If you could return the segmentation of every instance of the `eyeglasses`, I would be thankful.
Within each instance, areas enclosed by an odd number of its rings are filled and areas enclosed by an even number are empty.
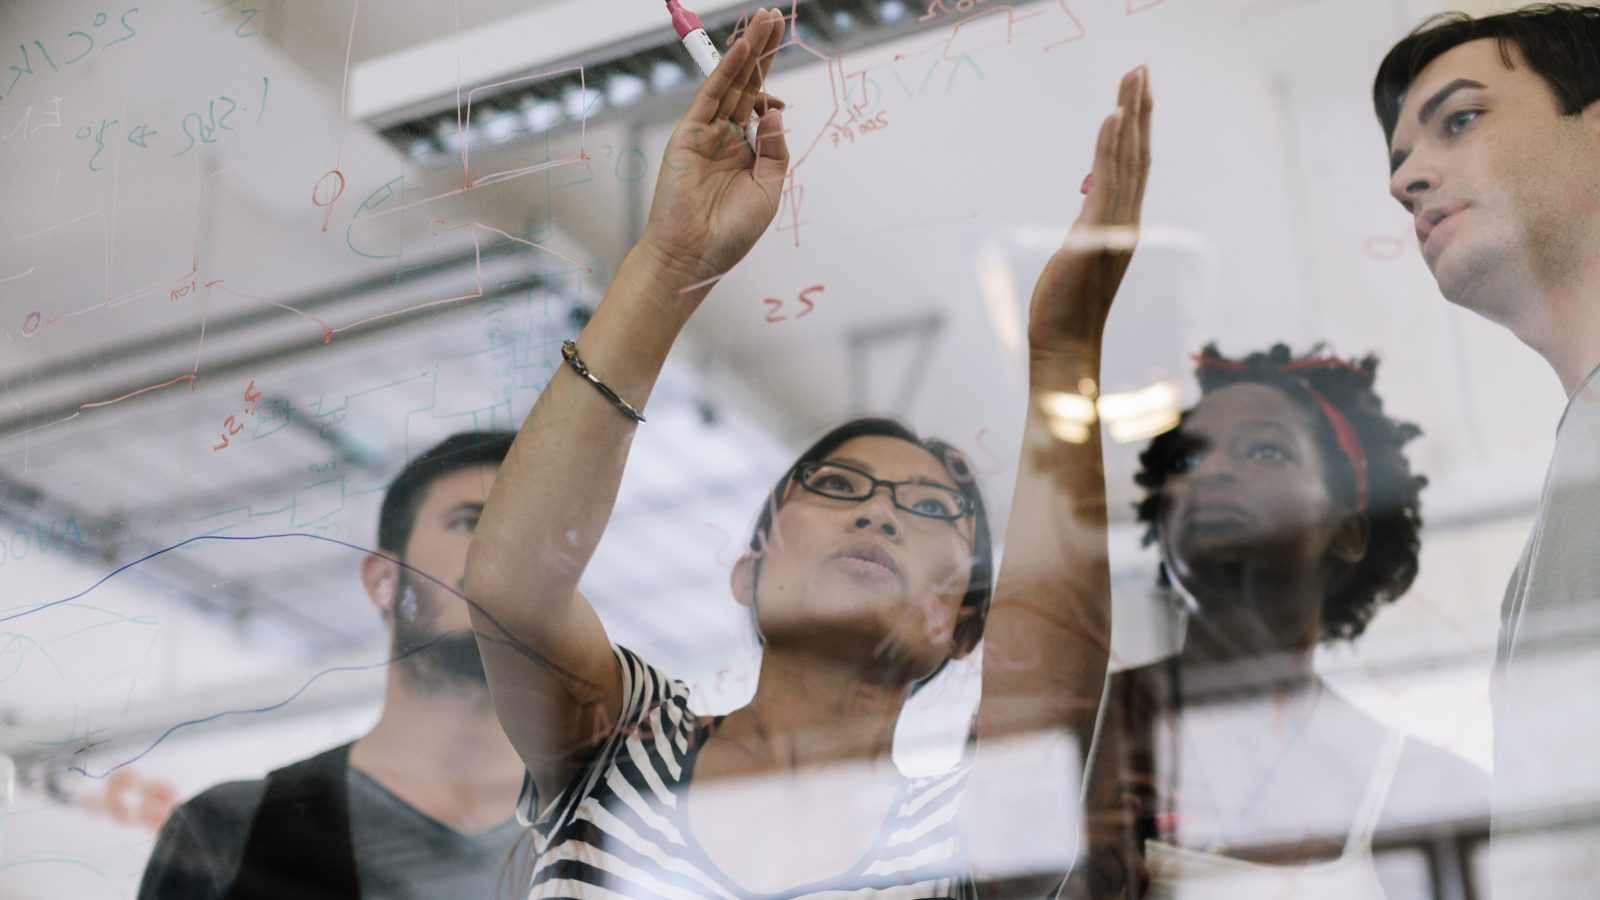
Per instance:
[[[881,485],[887,487],[895,507],[918,516],[947,521],[957,521],[974,512],[973,501],[955,489],[939,485],[919,482],[893,482],[876,478],[865,472],[842,463],[811,461],[798,464],[792,473],[802,487],[814,493],[833,499],[860,501],[870,498]]]

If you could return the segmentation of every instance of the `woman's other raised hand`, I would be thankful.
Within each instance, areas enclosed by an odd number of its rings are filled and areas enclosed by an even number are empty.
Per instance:
[[[1037,282],[1030,307],[1029,345],[1036,353],[1066,350],[1087,342],[1097,348],[1113,301],[1138,240],[1141,210],[1150,167],[1150,125],[1152,104],[1147,66],[1140,66],[1127,73],[1120,82],[1117,109],[1104,120],[1098,135],[1094,163],[1084,204],[1062,247],[1054,253]]]

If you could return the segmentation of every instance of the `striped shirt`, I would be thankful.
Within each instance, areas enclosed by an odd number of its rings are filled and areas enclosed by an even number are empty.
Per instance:
[[[764,896],[824,900],[919,900],[974,897],[959,838],[958,808],[967,770],[957,768],[938,776],[903,780],[889,815],[872,846],[858,863],[838,876],[771,895],[754,894],[735,884],[707,855],[692,835],[684,809],[695,760],[714,723],[689,711],[689,687],[665,675],[625,648],[615,647],[624,685],[620,722],[590,765],[540,814],[527,778],[517,814],[534,828],[530,898],[732,898]]]

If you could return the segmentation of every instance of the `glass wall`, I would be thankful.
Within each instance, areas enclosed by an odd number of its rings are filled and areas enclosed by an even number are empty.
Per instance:
[[[629,439],[607,437],[621,416],[562,360],[571,338],[600,382],[626,385],[663,326],[606,294],[640,279],[638,242],[659,230],[674,131],[703,79],[662,7],[644,0],[411,3],[189,0],[141,6],[22,2],[0,8],[0,386],[0,767],[0,898],[132,897],[179,805],[220,783],[247,782],[239,794],[152,865],[205,867],[213,889],[233,883],[266,773],[353,740],[346,813],[364,893],[378,897],[384,869],[425,896],[521,895],[553,845],[511,817],[539,727],[498,729],[520,700],[491,652],[486,676],[410,658],[440,635],[469,635],[467,544],[497,462],[467,465],[462,518],[431,520],[443,480],[423,486],[397,544],[379,532],[385,496],[406,463],[453,435],[517,430],[548,384],[570,390],[552,406],[516,477],[546,500],[507,515],[570,527],[571,553],[527,549],[592,604],[604,637],[681,682],[687,710],[689,734],[734,737],[776,667],[768,650],[790,646],[761,513],[804,535],[807,508],[835,516],[818,545],[871,533],[892,559],[859,549],[806,597],[891,573],[902,588],[930,511],[903,482],[979,487],[1001,580],[995,614],[1043,560],[1100,570],[1077,548],[1104,537],[1107,613],[1036,632],[1008,626],[968,654],[946,633],[940,670],[890,678],[892,767],[913,797],[951,771],[999,772],[964,782],[969,829],[942,886],[979,882],[998,894],[1064,878],[1080,896],[1485,898],[1497,726],[1490,692],[1506,587],[1531,532],[1570,385],[1499,320],[1443,298],[1410,213],[1390,196],[1390,148],[1372,110],[1372,78],[1389,48],[1432,12],[1488,5],[1407,0],[794,0],[766,79],[790,158],[766,184],[777,209],[738,264],[654,300],[693,306]],[[878,782],[841,761],[768,765],[779,743],[761,744],[756,774],[717,781],[697,806],[759,810],[747,844],[708,811],[674,826],[720,887],[672,887],[643,875],[577,896],[781,895],[885,850],[896,831],[840,825],[893,808]],[[1039,317],[1094,301],[1033,287],[1108,178],[1095,143],[1118,104],[1132,135],[1125,74],[1143,64],[1154,105],[1137,250],[1110,311],[1098,363],[1066,383],[1041,383]],[[1595,825],[1584,740],[1547,729],[1517,746],[1571,747],[1531,800],[1497,821],[1496,878],[1583,878]],[[1042,659],[1106,687],[1076,698],[1077,727],[985,740],[982,675],[1029,673]],[[879,479],[863,488],[790,467],[830,427],[863,415],[890,415],[957,454],[831,454]],[[1543,722],[1590,705],[1581,614],[1535,640],[1519,697],[1542,696]],[[1105,518],[1070,516],[1051,465],[1093,474],[1087,447],[1104,460]],[[756,7],[704,0],[696,10],[717,45],[756,29]],[[475,843],[472,865],[406,831],[385,801]],[[567,610],[524,581],[532,635],[565,635]],[[1040,523],[1069,519],[1058,558],[1030,543]],[[814,851],[780,867],[760,861],[776,835]],[[631,351],[594,338],[635,329]],[[890,642],[910,605],[879,621]],[[1124,253],[1114,236],[1078,256]]]

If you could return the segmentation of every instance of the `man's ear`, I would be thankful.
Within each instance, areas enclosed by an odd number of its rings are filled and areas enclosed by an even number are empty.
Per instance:
[[[730,578],[730,587],[737,602],[748,608],[754,608],[758,563],[749,553],[744,553],[737,561],[731,571]]]
[[[1370,543],[1370,518],[1366,513],[1348,515],[1343,518],[1333,538],[1329,551],[1336,561],[1352,566],[1356,565],[1366,556]]]
[[[360,565],[360,579],[369,601],[387,620],[393,615],[398,586],[400,566],[394,559],[374,553],[364,556]]]

